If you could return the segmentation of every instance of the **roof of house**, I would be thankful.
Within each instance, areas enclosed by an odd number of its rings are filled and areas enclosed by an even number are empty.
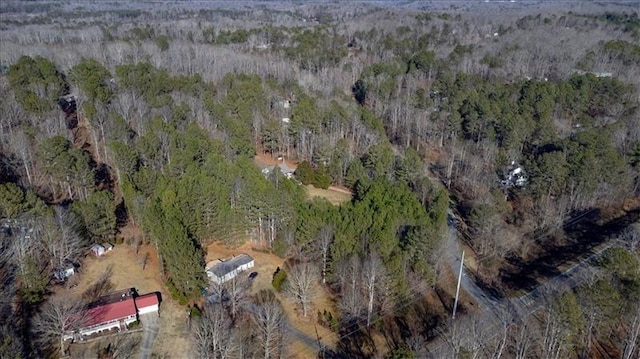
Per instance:
[[[135,288],[127,288],[122,290],[116,291],[100,297],[96,300],[91,303],[89,307],[94,307],[122,301],[130,297],[134,297],[137,293]]]
[[[218,277],[222,277],[231,272],[232,272],[241,266],[249,263],[255,260],[250,256],[246,254],[241,254],[237,256],[225,261],[219,262],[206,270],[212,273]]]
[[[291,173],[295,172],[295,170],[291,168],[285,163],[281,163],[277,166],[280,167],[282,173],[286,174],[287,173]]]
[[[286,174],[290,174],[295,172],[295,170],[290,167],[285,163],[279,163],[275,165],[268,166],[262,169],[262,172],[266,174],[272,172],[276,167],[280,168],[281,173]]]
[[[157,293],[151,293],[135,298],[135,302],[136,306],[138,309],[152,306],[160,304],[159,303],[158,297]]]
[[[87,316],[87,320],[84,325],[85,327],[89,327],[136,315],[137,311],[133,298],[129,297],[127,299],[117,302],[102,305],[91,308],[86,312]]]

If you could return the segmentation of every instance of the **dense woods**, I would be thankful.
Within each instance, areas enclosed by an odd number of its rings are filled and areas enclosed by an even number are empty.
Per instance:
[[[83,304],[58,301],[52,273],[82,261],[92,244],[123,240],[122,227],[133,226],[145,234],[136,240],[155,247],[164,282],[173,299],[185,306],[199,303],[208,286],[204,268],[206,247],[215,241],[233,247],[246,242],[285,258],[290,265],[274,276],[274,290],[285,292],[286,304],[268,290],[250,298],[245,284],[234,281],[217,289],[225,304],[205,304],[191,328],[194,357],[286,357],[288,321],[282,306],[295,305],[303,318],[315,316],[314,301],[321,291],[332,298],[333,312],[318,313],[316,322],[338,333],[339,341],[321,353],[338,357],[426,357],[434,355],[429,346],[442,339],[455,357],[614,357],[633,358],[639,352],[640,288],[638,205],[640,190],[640,20],[636,9],[615,5],[562,8],[570,4],[512,7],[505,4],[457,4],[457,9],[377,6],[359,3],[352,6],[270,3],[218,9],[211,4],[168,4],[166,9],[153,11],[135,3],[128,10],[100,3],[13,2],[0,5],[0,250],[0,356],[25,358],[64,355],[63,326],[55,326],[55,306],[76,314]],[[447,259],[453,225],[475,260],[474,280],[504,298],[532,289],[514,279],[522,268],[552,252],[576,250],[576,259],[598,244],[615,239],[618,243],[593,260],[596,273],[586,282],[564,291],[536,314],[490,336],[477,333],[476,341],[462,343],[458,325],[473,328],[474,312],[465,307],[464,324],[450,321],[446,288],[451,286],[451,269]],[[339,186],[354,196],[341,206],[307,195],[304,184],[320,188]],[[292,179],[277,168],[266,174],[253,162],[257,154],[298,164]],[[598,223],[590,235],[575,235],[583,221]],[[515,186],[509,179],[515,168],[526,173],[525,181]],[[429,307],[428,296],[441,299],[444,312]]]

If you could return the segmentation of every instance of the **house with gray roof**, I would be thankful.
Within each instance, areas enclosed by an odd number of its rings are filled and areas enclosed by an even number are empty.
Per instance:
[[[262,173],[266,176],[268,176],[274,171],[276,167],[278,167],[283,175],[287,178],[289,179],[293,178],[293,176],[295,172],[295,170],[287,165],[283,160],[282,162],[275,165],[268,166],[262,169]]]
[[[207,275],[211,281],[219,285],[224,283],[232,279],[242,272],[254,267],[254,259],[250,256],[246,254],[241,254],[232,258],[224,260],[218,260],[208,263],[206,270]]]

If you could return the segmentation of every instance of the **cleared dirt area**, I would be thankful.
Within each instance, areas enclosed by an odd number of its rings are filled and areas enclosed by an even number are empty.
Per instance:
[[[254,247],[249,243],[236,248],[229,248],[218,243],[213,243],[207,247],[207,262],[218,259],[225,259],[243,253],[250,255],[255,261],[255,267],[240,275],[248,275],[254,271],[259,274],[253,281],[251,293],[255,294],[262,290],[274,290],[271,283],[274,273],[278,267],[284,269],[284,259],[259,248]],[[330,296],[320,288],[314,302],[314,307],[310,310],[307,318],[303,318],[297,313],[293,304],[283,293],[275,293],[283,305],[291,325],[309,337],[316,339],[316,328],[323,343],[331,348],[336,339],[336,334],[317,324],[317,311],[327,310],[335,314]],[[306,358],[315,357],[316,352],[304,344],[296,341],[291,341],[290,346],[291,358]]]
[[[291,161],[287,159],[281,160],[276,159],[278,158],[272,156],[268,154],[259,154],[254,157],[254,163],[260,168],[264,168],[268,166],[276,165],[277,164],[284,163],[290,168],[295,170],[297,167],[297,162]]]
[[[153,346],[153,354],[175,358],[185,357],[189,345],[186,335],[186,309],[180,306],[171,299],[166,291],[161,279],[158,259],[155,249],[150,246],[140,246],[137,255],[134,247],[126,245],[116,245],[113,250],[100,257],[88,256],[76,276],[68,284],[77,284],[77,286],[68,285],[63,291],[68,291],[79,297],[106,272],[110,271],[109,282],[112,284],[105,288],[106,293],[128,288],[136,288],[139,294],[145,294],[151,292],[160,292],[162,300],[160,307],[160,329],[156,340]],[[98,350],[106,347],[113,342],[113,338],[105,338],[86,344],[73,344],[71,353],[76,353],[80,357],[97,357]],[[134,334],[139,338],[140,334]]]

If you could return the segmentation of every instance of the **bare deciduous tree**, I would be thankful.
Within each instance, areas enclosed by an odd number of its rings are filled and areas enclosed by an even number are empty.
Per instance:
[[[288,274],[286,290],[289,295],[300,309],[304,317],[306,317],[310,306],[317,293],[318,272],[317,267],[310,263],[301,263],[292,267]]]
[[[636,250],[636,249],[640,247],[640,223],[636,223],[631,225],[624,230],[620,236],[620,240],[621,240],[627,244],[632,252]]]
[[[14,152],[19,159],[26,174],[28,186],[33,183],[34,167],[34,159],[32,146],[28,136],[24,132],[22,129],[18,129],[12,134],[8,138],[8,143],[10,147]]]
[[[113,359],[120,359],[131,358],[134,354],[140,343],[140,336],[128,335],[126,336],[117,336],[114,338],[112,354]]]
[[[443,327],[438,329],[441,336],[445,342],[448,350],[446,356],[453,358],[458,358],[461,352],[464,348],[463,342],[464,340],[464,336],[462,332],[462,326],[459,321],[450,321]]]
[[[260,293],[260,297],[257,304],[252,309],[256,335],[258,339],[258,345],[260,346],[264,359],[268,359],[274,357],[279,357],[283,352],[283,345],[285,338],[285,330],[287,325],[285,313],[281,305],[274,296],[272,292]]]
[[[53,218],[45,218],[36,225],[36,231],[42,245],[50,260],[50,264],[53,269],[62,269],[63,266],[76,262],[79,257],[84,253],[87,248],[87,242],[77,231],[78,226],[76,217],[67,210],[57,207]]]
[[[68,334],[81,327],[86,318],[85,307],[78,298],[58,296],[52,298],[42,306],[40,312],[33,318],[32,329],[42,343],[49,343],[58,340],[60,352],[63,357],[66,352],[64,341],[65,335]]]
[[[557,359],[562,357],[563,350],[566,343],[566,329],[563,325],[560,316],[557,312],[551,310],[546,313],[545,328],[542,340],[542,356],[546,358],[553,358]]]
[[[237,350],[237,335],[231,320],[222,306],[217,304],[204,306],[203,316],[200,319],[195,327],[193,334],[193,339],[195,348],[194,353],[197,358],[218,358],[222,359],[234,357]]]
[[[16,325],[15,318],[16,316],[15,309],[12,304],[16,301],[16,290],[17,286],[15,274],[15,266],[8,261],[9,253],[7,249],[7,244],[0,235],[0,286],[2,289],[0,292],[0,344],[0,357],[5,358],[18,358],[23,356],[24,352],[24,347],[20,331],[20,326]]]
[[[637,358],[640,354],[640,305],[637,305],[635,313],[629,321],[627,330],[628,332],[627,338],[625,338],[625,342],[623,354],[622,358],[625,359]]]
[[[322,283],[326,284],[327,265],[329,257],[329,252],[330,246],[333,241],[334,233],[334,229],[329,226],[323,226],[319,231],[317,237],[317,246],[319,250],[322,260],[322,272],[321,270]]]
[[[363,312],[363,305],[364,299],[360,290],[361,263],[357,256],[353,256],[341,263],[338,269],[337,277],[340,278],[340,289],[341,295],[339,305],[345,319],[358,318]]]
[[[14,263],[17,267],[19,275],[26,275],[28,264],[31,259],[38,258],[38,240],[37,235],[34,231],[35,220],[30,219],[22,219],[18,221],[19,227],[13,228],[17,231],[9,245],[9,251],[5,252],[9,261]]]
[[[236,318],[241,309],[247,301],[247,296],[249,289],[249,283],[245,276],[241,277],[236,276],[224,284],[225,291],[226,301],[230,314],[232,318]]]
[[[367,326],[371,324],[372,317],[374,309],[374,300],[382,289],[384,281],[384,267],[380,258],[377,254],[373,253],[363,262],[363,284],[367,299]]]
[[[533,344],[533,332],[531,323],[525,323],[518,327],[512,338],[512,351],[515,359],[524,359],[529,357],[530,351]]]

